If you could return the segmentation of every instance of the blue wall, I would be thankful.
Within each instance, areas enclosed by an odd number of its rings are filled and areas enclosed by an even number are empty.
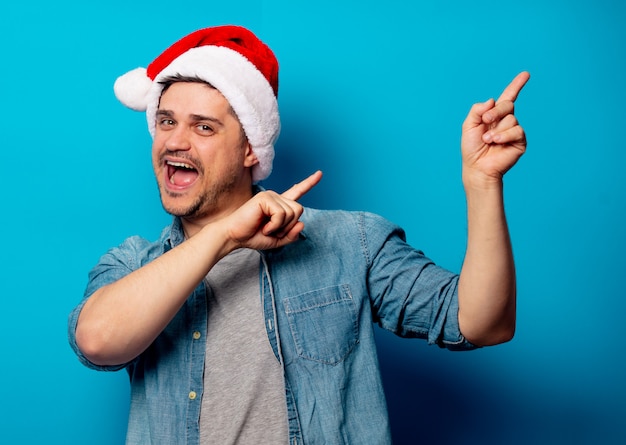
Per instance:
[[[282,65],[280,98],[284,129],[277,150],[275,173],[264,185],[281,190],[319,167],[326,177],[303,201],[310,206],[372,210],[406,227],[410,241],[447,268],[459,270],[465,244],[464,197],[460,179],[459,127],[471,104],[497,95],[519,70],[529,70],[533,76],[517,103],[517,114],[528,132],[529,151],[506,179],[507,206],[519,273],[519,319],[517,336],[511,343],[470,353],[452,353],[380,332],[380,351],[396,443],[488,444],[625,444],[626,387],[623,363],[626,301],[623,283],[625,232],[626,12],[620,1],[531,1],[481,4],[459,1],[428,3],[389,0],[384,2],[321,0],[314,2],[278,0],[180,4],[169,1],[33,2],[6,4],[0,14],[2,50],[0,139],[3,165],[0,340],[3,357],[0,414],[0,442],[8,444],[111,444],[123,442],[128,400],[125,373],[101,374],[82,368],[66,344],[66,316],[82,295],[87,272],[105,250],[133,233],[154,239],[170,218],[161,210],[149,162],[150,143],[143,114],[127,111],[113,96],[112,83],[119,74],[150,61],[170,43],[196,28],[230,22],[250,27],[274,48]]]

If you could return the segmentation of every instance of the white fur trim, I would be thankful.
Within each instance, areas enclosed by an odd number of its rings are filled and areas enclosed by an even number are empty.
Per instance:
[[[119,77],[114,84],[114,92],[119,101],[126,106],[137,111],[145,111],[147,106],[147,101],[148,93],[152,85],[151,79],[147,76],[145,68],[140,67],[130,71]]]
[[[239,53],[226,47],[210,46],[201,46],[189,50],[181,55],[157,75],[146,96],[147,100],[146,115],[150,134],[154,136],[156,122],[155,117],[162,89],[159,80],[171,75],[195,76],[208,82],[221,92],[228,101],[237,115],[255,154],[259,162],[251,169],[254,183],[263,180],[271,173],[274,154],[274,144],[280,132],[280,121],[277,101],[272,88],[267,80],[251,62]]]

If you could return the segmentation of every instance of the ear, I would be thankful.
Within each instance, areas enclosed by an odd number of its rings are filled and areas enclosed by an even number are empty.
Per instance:
[[[244,161],[244,167],[251,167],[259,163],[259,161],[251,146],[249,142],[246,142],[245,146]]]

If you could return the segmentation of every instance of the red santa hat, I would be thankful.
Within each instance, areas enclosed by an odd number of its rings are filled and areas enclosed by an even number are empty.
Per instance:
[[[253,167],[252,174],[254,183],[263,180],[271,173],[274,154],[274,144],[280,132],[280,121],[277,102],[278,82],[278,62],[271,49],[245,28],[230,25],[202,29],[194,32],[176,42],[159,56],[147,68],[137,68],[116,79],[114,90],[116,96],[125,106],[138,111],[146,111],[149,133],[154,137],[156,121],[155,117],[163,86],[158,82],[163,78],[176,75],[197,77],[209,83],[222,93],[235,112],[259,162]]]

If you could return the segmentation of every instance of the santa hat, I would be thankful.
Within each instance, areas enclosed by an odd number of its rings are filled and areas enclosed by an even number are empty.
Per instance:
[[[196,31],[179,40],[157,57],[147,68],[137,68],[116,79],[114,90],[116,96],[125,106],[138,111],[146,111],[149,133],[154,137],[156,121],[155,117],[163,86],[158,82],[163,78],[175,75],[197,77],[209,83],[222,93],[235,112],[259,162],[251,169],[254,183],[263,180],[271,173],[274,154],[274,144],[280,132],[280,121],[277,102],[278,82],[278,63],[271,49],[247,29],[236,26],[219,26]]]

